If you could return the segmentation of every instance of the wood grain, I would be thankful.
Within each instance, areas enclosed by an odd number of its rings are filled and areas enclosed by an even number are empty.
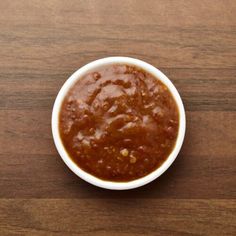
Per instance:
[[[0,18],[1,34],[1,50],[0,55],[3,59],[0,67],[1,71],[15,71],[31,72],[46,71],[62,73],[69,68],[73,70],[77,69],[80,65],[101,57],[116,55],[126,55],[141,58],[159,67],[182,68],[235,68],[236,33],[235,29],[236,21],[233,13],[236,11],[235,2],[222,0],[209,1],[205,0],[200,2],[191,0],[186,3],[186,1],[148,1],[148,5],[141,0],[135,1],[101,1],[67,1],[53,1],[42,3],[38,1],[1,1],[0,9],[2,9]]]
[[[133,199],[129,200],[114,200],[110,199],[96,200],[61,200],[55,199],[47,200],[33,199],[31,200],[0,200],[0,209],[6,213],[0,216],[0,224],[3,234],[14,233],[19,235],[32,234],[44,235],[48,234],[53,235],[126,235],[182,235],[235,235],[236,231],[235,226],[236,214],[235,200],[142,200]]]
[[[65,167],[58,155],[52,141],[50,123],[51,111],[7,110],[8,111],[0,111],[0,117],[5,117],[5,120],[1,120],[3,129],[3,133],[0,137],[1,143],[4,148],[1,154],[0,171],[4,177],[0,183],[1,192],[0,197],[13,197],[16,195],[23,197],[87,197],[92,198],[94,194],[98,197],[106,197],[107,191],[97,189],[88,187],[89,191],[83,188],[78,188],[78,182],[86,188],[87,184],[80,180]],[[191,196],[195,198],[229,198],[236,197],[235,185],[236,181],[235,168],[235,147],[236,133],[231,131],[236,127],[236,113],[226,112],[205,112],[201,113],[196,111],[187,113],[188,122],[185,142],[181,152],[173,167],[163,176],[162,180],[158,180],[144,188],[146,190],[138,190],[139,197],[184,198]],[[121,194],[114,193],[114,196],[128,196],[132,194],[127,193]],[[68,187],[71,191],[63,191]],[[23,171],[25,165],[28,171]],[[224,140],[220,137],[224,133]],[[15,143],[17,143],[17,152],[16,150]],[[206,136],[206,129],[208,133]]]
[[[191,0],[187,1],[157,0],[86,0],[54,0],[48,1],[30,0],[5,0],[0,2],[0,167],[0,235],[182,235],[236,235],[236,93],[236,2],[232,0]],[[182,96],[187,113],[187,130],[184,145],[177,159],[167,172],[154,182],[141,188],[129,191],[109,191],[94,187],[79,179],[64,165],[53,144],[50,122],[53,103],[60,88],[69,76],[80,67],[93,60],[104,57],[117,55],[128,56],[145,60],[162,70],[173,82]]]
[[[236,69],[229,69],[225,70],[219,69],[174,69],[160,68],[173,82],[179,91],[184,101],[185,107],[187,111],[236,111]],[[53,103],[60,88],[66,80],[74,71],[71,70],[66,73],[58,74],[51,74],[48,72],[28,72],[16,74],[14,73],[4,73],[0,74],[0,87],[1,91],[0,98],[0,110],[52,110]],[[153,65],[158,66],[158,63]]]

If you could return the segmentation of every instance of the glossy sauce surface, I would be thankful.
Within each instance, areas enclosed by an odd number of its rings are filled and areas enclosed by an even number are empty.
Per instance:
[[[59,117],[59,126],[61,138],[66,150],[74,162],[83,170],[103,180],[125,182],[140,178],[148,174],[158,168],[167,158],[173,149],[177,138],[179,126],[179,112],[175,101],[167,87],[152,75],[136,67],[120,64],[122,65],[111,65],[99,68],[89,73],[77,81],[69,91],[63,102]]]

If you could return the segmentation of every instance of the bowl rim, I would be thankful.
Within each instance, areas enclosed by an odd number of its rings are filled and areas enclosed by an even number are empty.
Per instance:
[[[52,133],[54,142],[57,150],[65,164],[69,167],[69,169],[82,179],[91,184],[103,188],[113,190],[125,190],[137,188],[147,184],[158,178],[160,176],[169,168],[176,158],[180,150],[183,143],[185,134],[186,126],[186,119],[184,106],[181,98],[177,90],[171,81],[160,70],[149,64],[141,60],[129,57],[122,57],[108,57],[96,60],[89,63],[83,66],[73,73],[65,82],[61,88],[56,98],[53,106],[51,122]],[[146,71],[151,74],[165,84],[170,91],[176,102],[177,106],[179,110],[179,130],[175,146],[171,153],[162,165],[155,170],[149,174],[141,178],[126,182],[115,182],[103,180],[96,177],[86,172],[76,165],[70,157],[65,149],[59,134],[59,115],[62,103],[64,98],[68,91],[82,76],[99,67],[112,64],[124,64],[136,66]]]

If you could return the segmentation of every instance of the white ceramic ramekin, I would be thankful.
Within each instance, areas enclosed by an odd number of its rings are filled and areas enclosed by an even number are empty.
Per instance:
[[[103,188],[115,190],[124,190],[136,188],[144,185],[154,180],[164,173],[170,166],[173,162],[177,156],[181,148],[184,138],[186,126],[185,110],[180,96],[177,90],[172,83],[162,72],[151,65],[143,61],[137,59],[126,57],[108,57],[106,58],[100,59],[92,62],[82,67],[69,77],[69,78],[64,84],[58,94],[55,101],[52,113],[52,119],[51,121],[53,138],[57,149],[61,157],[67,166],[78,176],[84,180],[96,186]],[[118,63],[136,66],[143,69],[153,75],[165,84],[168,88],[174,97],[178,107],[179,111],[180,120],[179,125],[179,130],[177,139],[176,144],[173,150],[165,162],[157,169],[146,176],[139,179],[127,182],[117,182],[105,181],[98,178],[84,171],[75,164],[69,156],[64,147],[59,133],[59,114],[62,102],[68,91],[81,77],[90,71],[92,71],[101,66],[115,64]]]

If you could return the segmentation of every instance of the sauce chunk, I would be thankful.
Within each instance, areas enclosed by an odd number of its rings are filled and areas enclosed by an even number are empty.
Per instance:
[[[150,173],[162,165],[172,151],[175,145],[178,133],[179,125],[179,112],[175,101],[167,87],[155,77],[148,73],[136,67],[125,65],[111,65],[97,69],[89,73],[77,81],[71,88],[65,98],[62,105],[59,117],[59,123],[60,135],[65,148],[72,160],[83,170],[101,179],[110,181],[121,182],[125,182],[140,178]]]

